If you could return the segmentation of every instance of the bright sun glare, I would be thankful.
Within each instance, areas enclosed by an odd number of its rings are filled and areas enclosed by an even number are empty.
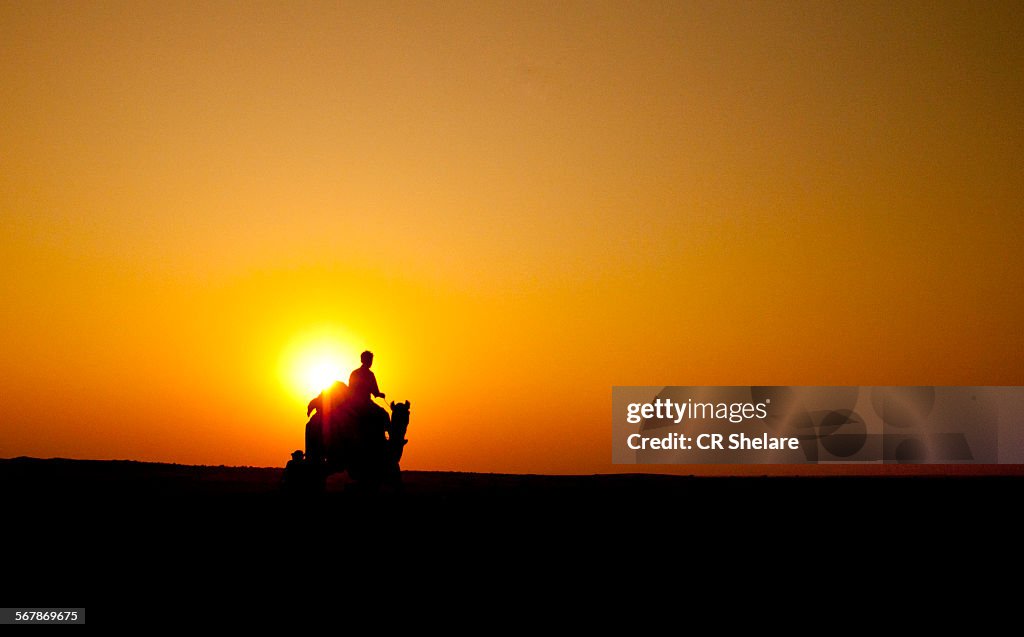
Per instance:
[[[353,354],[352,348],[336,335],[315,335],[295,340],[287,349],[284,357],[283,380],[297,396],[308,400],[337,380],[347,382],[348,372],[358,366],[358,354]]]
[[[303,365],[302,379],[302,385],[309,395],[313,395],[326,388],[335,380],[341,378],[342,368],[339,361],[326,355],[313,354],[308,362]]]

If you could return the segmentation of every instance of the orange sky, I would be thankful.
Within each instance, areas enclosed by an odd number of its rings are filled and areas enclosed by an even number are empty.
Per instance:
[[[0,457],[27,455],[280,466],[301,442],[306,400],[298,368],[323,344],[351,370],[363,348],[373,349],[382,391],[414,405],[404,468],[558,473],[611,471],[611,386],[717,384],[1024,384],[1024,161],[1024,14],[1018,2],[395,3],[1,2],[0,29]]]

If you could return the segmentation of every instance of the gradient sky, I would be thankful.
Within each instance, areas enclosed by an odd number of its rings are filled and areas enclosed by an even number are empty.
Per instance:
[[[280,466],[302,441],[309,369],[320,351],[347,376],[363,348],[373,349],[382,391],[414,405],[404,468],[561,473],[610,471],[612,385],[769,384],[1024,384],[1024,111],[1024,13],[1019,2],[353,2],[3,2],[0,14],[0,454]]]

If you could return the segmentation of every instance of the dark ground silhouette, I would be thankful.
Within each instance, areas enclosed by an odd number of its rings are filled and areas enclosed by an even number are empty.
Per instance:
[[[771,579],[778,573],[814,573],[827,579],[839,573],[884,573],[998,564],[1018,541],[1015,517],[1024,477],[699,478],[651,475],[549,476],[404,471],[405,492],[367,495],[346,490],[345,476],[335,476],[320,497],[290,497],[280,489],[281,468],[205,467],[120,461],[0,460],[0,500],[4,505],[4,605],[64,605],[89,608],[89,624],[149,625],[155,612],[184,608],[218,617],[228,590],[265,616],[386,602],[394,608],[396,589],[403,591],[402,607],[415,602],[450,611],[454,606],[482,611],[511,601],[538,609],[554,603],[561,612],[568,590],[594,600],[626,590],[638,591],[665,572],[728,593],[752,572]],[[165,617],[163,623],[194,625],[185,614]]]

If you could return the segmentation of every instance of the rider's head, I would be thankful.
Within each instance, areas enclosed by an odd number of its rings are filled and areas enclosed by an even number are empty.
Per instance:
[[[361,363],[367,367],[371,367],[373,360],[373,353],[369,351],[363,351],[360,357]]]

